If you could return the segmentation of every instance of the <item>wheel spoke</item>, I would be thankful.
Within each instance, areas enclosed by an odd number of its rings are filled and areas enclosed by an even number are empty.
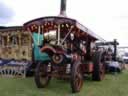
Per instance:
[[[47,65],[43,64],[40,69],[40,81],[44,86],[46,84],[49,78],[47,71]]]
[[[35,75],[35,81],[38,88],[43,88],[47,86],[51,78],[52,77],[48,74],[47,70],[48,64],[47,63],[39,62],[36,68]],[[43,63],[43,64],[42,65],[42,63]]]
[[[80,90],[82,86],[82,76],[80,71],[80,67],[78,67],[77,70],[75,80],[75,82],[74,82],[77,89],[78,90]]]
[[[80,91],[81,87],[82,89],[83,81],[81,67],[80,65],[82,65],[78,62],[74,62],[73,67],[72,65],[71,78],[71,83],[73,94],[75,91],[75,93]]]

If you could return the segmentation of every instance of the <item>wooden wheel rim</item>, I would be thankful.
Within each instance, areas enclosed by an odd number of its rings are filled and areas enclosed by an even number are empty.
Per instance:
[[[76,70],[76,72],[74,84],[76,87],[78,91],[82,88],[83,83],[82,76],[80,68],[80,64]]]
[[[43,65],[45,66],[41,66],[40,69],[39,75],[40,79],[40,81],[43,85],[44,84],[46,83],[48,79],[48,75],[46,71],[47,70],[47,66],[46,68],[47,65]],[[43,67],[45,68],[42,68]]]

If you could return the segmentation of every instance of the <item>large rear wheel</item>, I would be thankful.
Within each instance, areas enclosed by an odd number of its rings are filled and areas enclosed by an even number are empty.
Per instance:
[[[79,92],[83,85],[83,75],[81,70],[81,66],[79,65],[82,65],[78,62],[76,62],[72,64],[71,71],[71,84],[72,92],[74,93]]]
[[[35,82],[38,88],[42,88],[46,87],[49,83],[50,79],[51,81],[51,76],[47,75],[49,74],[48,69],[48,63],[44,63],[38,62],[35,72]]]
[[[96,81],[100,81],[104,79],[105,75],[105,64],[103,62],[102,57],[102,53],[100,52],[95,52],[93,56],[93,64],[94,64],[93,68],[92,79]]]

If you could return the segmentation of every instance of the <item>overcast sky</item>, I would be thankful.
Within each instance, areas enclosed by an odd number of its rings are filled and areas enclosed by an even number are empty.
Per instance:
[[[67,0],[67,16],[77,20],[78,21],[90,29],[94,32],[102,37],[106,40],[112,40],[115,38],[118,40],[121,46],[128,46],[128,0]],[[0,25],[5,25],[10,26],[15,25],[21,25],[26,22],[32,19],[45,16],[55,16],[59,14],[60,6],[60,0],[0,0],[0,10]]]

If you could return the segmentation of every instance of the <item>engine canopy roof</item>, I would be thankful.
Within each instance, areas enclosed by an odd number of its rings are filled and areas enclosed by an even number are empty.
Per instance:
[[[70,18],[64,17],[54,16],[50,16],[48,17],[44,17],[35,19],[28,22],[24,24],[25,31],[26,30],[31,30],[31,32],[34,32],[36,28],[38,31],[38,26],[40,26],[43,30],[43,32],[48,32],[48,30],[52,30],[56,29],[58,25],[67,26],[67,28],[70,28],[71,26],[75,27],[73,29],[79,33],[76,34],[80,35],[80,37],[84,39],[85,36],[85,39],[88,34],[89,38],[94,40],[94,41],[96,40],[105,41],[104,39],[97,35],[86,27],[81,24],[75,20]]]

